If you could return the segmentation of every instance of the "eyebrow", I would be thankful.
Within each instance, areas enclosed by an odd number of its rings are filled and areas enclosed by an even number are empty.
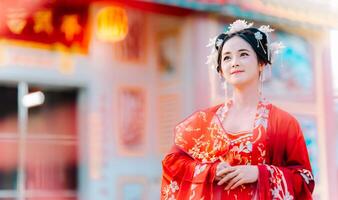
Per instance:
[[[245,49],[242,49],[238,50],[238,52],[242,52],[245,51],[249,52],[249,50]],[[222,55],[228,54],[231,54],[231,52],[226,52]]]

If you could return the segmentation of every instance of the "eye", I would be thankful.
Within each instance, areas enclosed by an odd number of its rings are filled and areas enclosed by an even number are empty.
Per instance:
[[[240,54],[241,58],[243,56],[249,56],[249,54],[244,52]]]
[[[226,56],[222,59],[225,61],[226,61],[230,60],[230,56]]]

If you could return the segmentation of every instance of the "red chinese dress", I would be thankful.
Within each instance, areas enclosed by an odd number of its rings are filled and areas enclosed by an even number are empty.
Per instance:
[[[176,126],[174,145],[171,151],[163,160],[163,171],[161,193],[161,200],[196,200],[245,199],[281,199],[286,200],[299,199],[303,200],[312,199],[311,195],[314,188],[314,180],[305,143],[301,129],[296,119],[286,112],[263,100],[259,102],[254,123],[254,129],[249,132],[229,133],[223,127],[219,116],[225,116],[232,103],[231,99],[227,104],[221,104],[195,113]],[[257,165],[259,172],[258,182],[242,185],[232,190],[224,190],[226,184],[219,186],[215,180],[216,167],[224,159],[231,165]]]

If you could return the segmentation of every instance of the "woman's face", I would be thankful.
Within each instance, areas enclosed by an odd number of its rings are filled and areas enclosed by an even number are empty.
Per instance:
[[[221,59],[222,73],[226,81],[230,84],[236,87],[240,87],[258,80],[259,76],[259,72],[262,67],[263,66],[259,66],[257,56],[255,52],[251,46],[243,39],[238,36],[234,36],[225,42],[224,46],[223,46]]]

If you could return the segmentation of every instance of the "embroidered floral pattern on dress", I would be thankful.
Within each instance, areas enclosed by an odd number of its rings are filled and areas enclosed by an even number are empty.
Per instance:
[[[255,118],[254,128],[256,128],[260,126],[261,124],[266,130],[267,128],[269,114],[269,110],[268,107],[269,103],[265,98],[261,98],[261,99],[258,104],[257,108],[257,112]],[[233,104],[233,100],[231,98],[226,104],[219,109],[218,109],[216,113],[217,115],[220,119],[220,121],[224,121],[227,113],[229,109],[229,107]]]
[[[261,125],[266,129],[267,129],[269,113],[269,110],[266,105],[267,103],[263,101],[259,103],[261,104],[258,108],[257,115],[259,115],[255,117],[257,117],[257,120],[255,122],[255,128],[256,128]]]
[[[254,124],[254,130],[251,132],[241,132],[234,134],[226,132],[225,134],[230,140],[229,150],[227,154],[223,156],[223,159],[227,161],[233,165],[248,165],[252,164],[252,157],[251,159],[254,143],[259,141],[262,135],[262,131],[266,131],[267,127],[267,122],[269,115],[269,110],[268,106],[269,104],[263,97],[259,102],[257,106],[256,114]],[[222,107],[217,110],[216,114],[220,120],[218,121],[223,121],[226,117],[227,113],[229,109],[233,103],[231,99]],[[265,164],[265,146],[262,142],[256,145],[256,146],[259,156],[257,160],[260,163]]]
[[[309,184],[311,180],[312,182],[314,179],[313,175],[312,174],[309,170],[305,169],[299,169],[298,171],[303,178],[306,183]]]
[[[207,122],[207,116],[205,112],[199,111],[178,125],[175,129],[175,144],[180,147],[193,158],[198,160],[203,163],[212,163],[216,161],[219,157],[226,150],[228,145],[227,138],[224,138],[222,128],[218,124],[214,123]],[[202,126],[206,127],[202,130],[200,129]],[[204,130],[204,134],[200,133]]]
[[[199,164],[195,166],[194,174],[194,178],[195,177],[201,173],[206,169],[207,165],[206,164],[202,164],[202,165]]]
[[[192,184],[190,190],[191,188],[191,193],[189,197],[189,200],[195,200],[193,199],[200,200],[204,200],[204,196],[200,197],[196,195],[196,190],[198,186],[196,185],[198,184]]]
[[[270,173],[270,178],[269,178],[271,190],[271,192],[273,200],[292,200],[295,198],[289,193],[287,183],[283,173],[281,170],[274,166],[268,165],[266,165],[267,168]]]
[[[179,189],[179,187],[176,181],[170,181],[170,184],[164,187],[164,190],[163,188],[162,193],[164,200],[176,200],[175,195],[175,194]]]
[[[266,163],[266,158],[265,160],[266,154],[266,149],[264,144],[263,143],[259,143],[257,146],[257,148],[259,151],[260,155],[257,160],[259,161],[257,162],[264,164]]]
[[[192,184],[190,188],[191,192],[190,197],[189,195],[189,200],[193,200],[194,197],[196,197],[196,190],[194,190],[198,187],[197,186],[196,184]]]
[[[310,197],[313,189],[312,174],[307,170],[302,170],[312,168],[306,161],[304,167],[294,169],[291,165],[293,172],[290,177],[283,173],[284,168],[278,168],[280,162],[272,160],[271,150],[282,148],[284,143],[279,146],[271,144],[278,144],[278,138],[271,143],[272,139],[269,131],[274,130],[274,118],[270,118],[271,122],[267,123],[268,118],[277,115],[288,120],[290,116],[287,116],[272,105],[262,101],[257,106],[255,122],[252,125],[253,130],[244,132],[227,132],[222,125],[220,118],[216,113],[221,113],[222,109],[226,113],[228,106],[218,105],[201,112],[197,112],[179,124],[175,130],[175,149],[165,159],[163,163],[164,174],[162,184],[162,191],[161,200],[187,199],[191,200],[212,199],[217,196],[220,199],[257,199],[262,196],[270,196],[270,199],[279,199],[292,200],[297,198],[300,193],[295,193],[291,188],[291,183],[295,184],[292,179],[294,175],[303,178],[296,183],[295,187],[306,182],[308,187],[302,187],[302,193]],[[239,165],[262,165],[263,174],[257,183],[250,184],[246,184],[232,190],[225,191],[221,187],[220,190],[213,190],[213,186],[218,187],[214,179],[214,171],[217,165],[212,163],[218,159],[226,161],[226,163],[232,166]],[[304,157],[298,155],[297,151],[295,161],[300,162],[304,162]],[[284,126],[284,120],[278,120],[278,125]],[[183,175],[185,179],[177,179],[177,174]],[[279,133],[287,136],[289,130]],[[189,168],[181,167],[188,164]],[[294,159],[294,154],[290,156]],[[188,154],[191,158],[187,157]]]
[[[195,119],[195,117],[194,116],[190,116],[190,117],[186,119],[186,120],[175,127],[175,143],[178,144],[183,145],[188,143],[184,140],[183,132],[196,132],[200,131],[200,128],[193,128],[191,125],[191,124]]]
[[[227,155],[226,156],[226,160],[232,164],[240,164],[247,165],[251,164],[252,161],[251,160],[252,144],[250,141],[245,141],[247,142],[242,142],[236,145],[232,146]]]
[[[267,126],[269,114],[268,102],[262,98],[257,105],[255,120],[253,125],[257,133],[251,132],[244,134],[235,135],[227,134],[222,125],[222,121],[225,117],[232,104],[232,100],[231,99],[221,107],[220,105],[216,111],[216,115],[207,116],[206,112],[201,111],[197,112],[181,123],[175,128],[175,144],[180,147],[192,157],[204,163],[212,163],[219,159],[219,157],[224,155],[228,152],[231,159],[235,159],[242,164],[251,164],[251,153],[253,150],[253,144],[260,139],[263,129],[267,130]],[[200,128],[204,126],[203,130]],[[242,158],[239,160],[236,158]]]

